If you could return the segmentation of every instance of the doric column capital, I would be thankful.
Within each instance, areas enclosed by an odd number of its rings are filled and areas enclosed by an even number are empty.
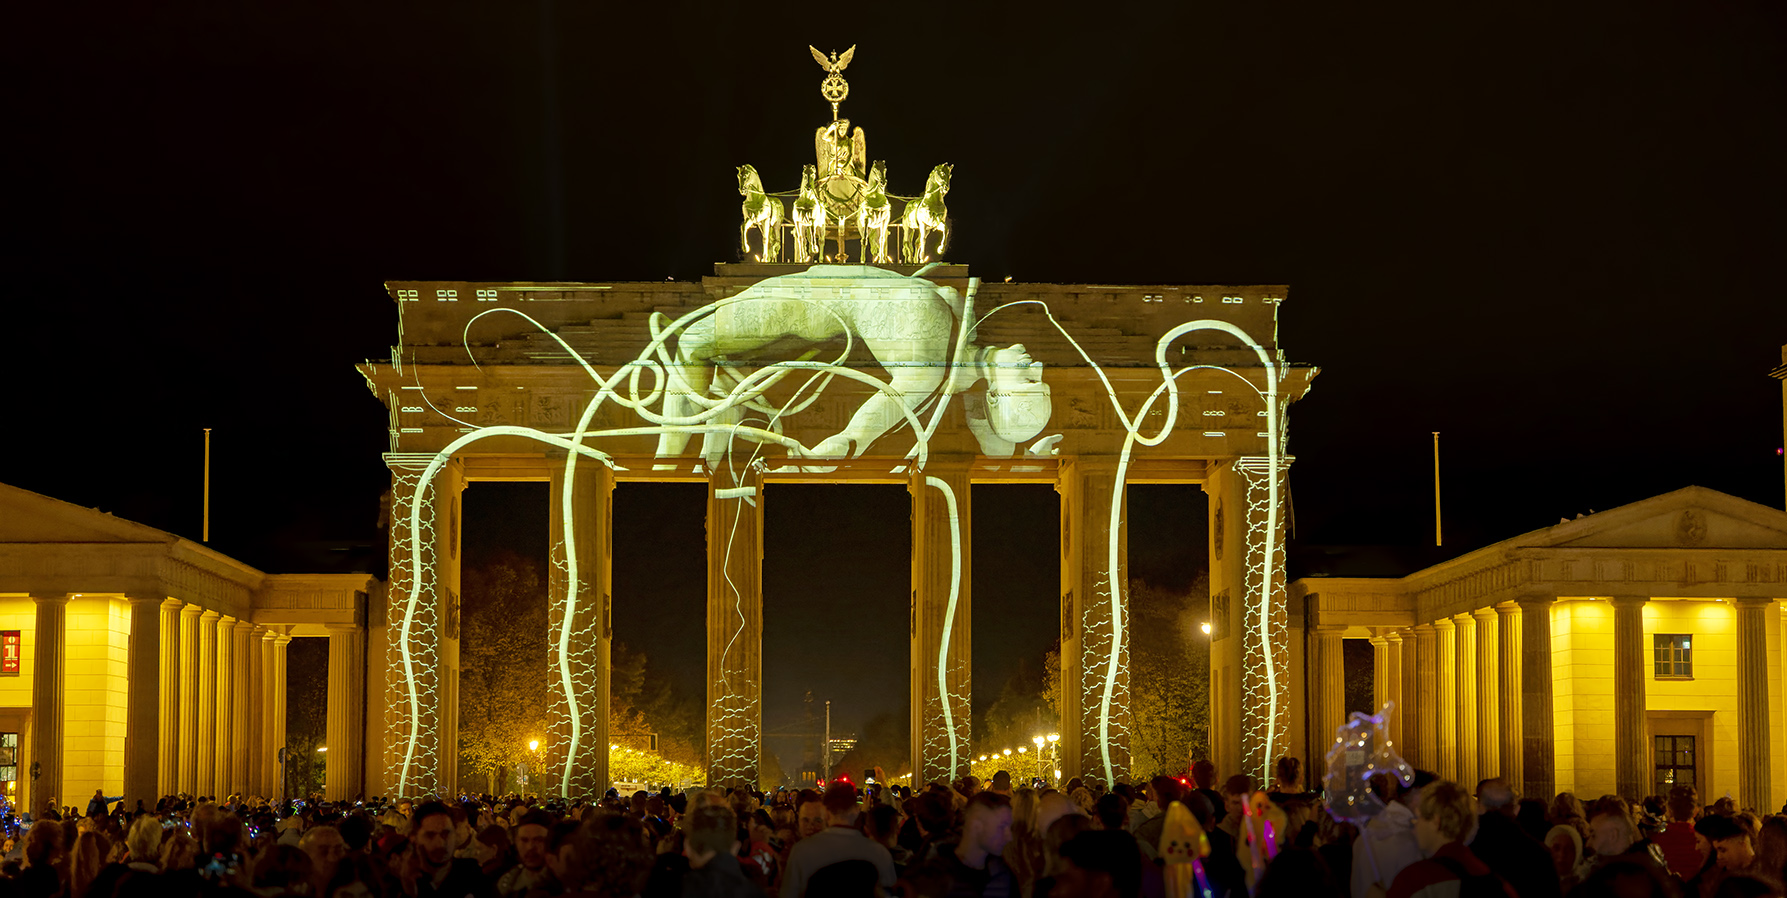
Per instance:
[[[1432,622],[1432,626],[1441,634],[1449,633],[1453,631],[1456,623],[1450,618],[1441,618]]]
[[[212,610],[203,610],[200,616],[201,622],[208,623],[216,623],[222,616],[220,613]]]
[[[132,592],[128,592],[124,594],[128,603],[133,606],[152,604],[159,606],[167,599],[163,596],[156,594]]]
[[[1383,633],[1380,637],[1393,646],[1399,645],[1406,637],[1406,632],[1399,630],[1392,630]]]
[[[1556,602],[1556,597],[1542,594],[1524,594],[1514,599],[1514,604],[1524,613],[1529,613],[1548,608]]]
[[[1765,607],[1776,600],[1770,597],[1752,596],[1740,596],[1735,598],[1734,603],[1739,609],[1748,608],[1754,608],[1759,609]]]
[[[1318,637],[1327,638],[1342,638],[1348,627],[1341,625],[1318,625],[1312,628]]]
[[[1431,635],[1435,629],[1433,622],[1425,622],[1417,624],[1410,628],[1417,637],[1425,635]]]
[[[198,618],[204,613],[204,609],[196,605],[182,603],[181,612],[183,616]]]
[[[67,593],[62,594],[48,595],[32,595],[31,598],[37,606],[48,606],[67,605],[75,594]]]
[[[1497,615],[1497,610],[1493,607],[1482,607],[1469,612],[1470,616],[1481,622],[1485,622],[1494,619]]]
[[[1610,601],[1615,609],[1640,609],[1651,599],[1647,596],[1641,596],[1623,595],[1611,597]]]

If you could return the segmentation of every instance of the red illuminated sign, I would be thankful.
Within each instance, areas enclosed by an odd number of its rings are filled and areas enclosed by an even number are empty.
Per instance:
[[[20,672],[21,637],[19,630],[0,631],[0,676],[18,676]]]

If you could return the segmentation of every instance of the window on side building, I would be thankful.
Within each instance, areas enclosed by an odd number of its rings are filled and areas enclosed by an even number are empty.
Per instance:
[[[1653,638],[1654,654],[1654,676],[1658,679],[1691,679],[1693,675],[1692,670],[1692,643],[1690,634],[1655,634]]]

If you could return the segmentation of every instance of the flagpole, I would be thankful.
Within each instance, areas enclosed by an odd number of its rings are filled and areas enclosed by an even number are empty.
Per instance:
[[[1435,509],[1435,547],[1442,546],[1441,511],[1440,475],[1439,466],[1439,442],[1440,432],[1432,432],[1433,440],[1434,505]]]
[[[204,428],[204,458],[203,481],[203,497],[202,542],[208,542],[209,536],[209,512],[210,480],[209,476],[210,462],[210,440],[211,428]]]

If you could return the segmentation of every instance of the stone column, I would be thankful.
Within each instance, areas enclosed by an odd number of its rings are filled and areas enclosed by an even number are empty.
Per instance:
[[[1389,724],[1390,736],[1400,755],[1411,750],[1412,729],[1407,722],[1409,718],[1408,696],[1404,689],[1405,652],[1408,648],[1402,631],[1389,631],[1382,636],[1387,645],[1388,664],[1384,672],[1385,688],[1389,700],[1395,704]]]
[[[709,480],[707,511],[707,740],[710,788],[758,787],[761,725],[763,489],[762,477],[752,469],[734,475],[717,474]]]
[[[1762,597],[1737,597],[1736,602],[1737,642],[1739,807],[1765,811],[1771,808],[1772,790],[1770,763],[1770,711],[1769,707],[1766,632],[1767,628],[1766,611],[1772,600]]]
[[[1617,596],[1612,598],[1614,613],[1613,657],[1614,678],[1613,697],[1616,794],[1631,801],[1639,801],[1649,793],[1650,781],[1646,768],[1646,665],[1642,615],[1648,598],[1640,596]]]
[[[248,694],[251,698],[248,714],[248,762],[245,792],[255,796],[266,797],[266,718],[265,654],[266,630],[256,625],[249,630],[247,655],[249,667]]]
[[[200,657],[201,652],[200,637],[202,609],[194,605],[182,605],[180,612],[179,663],[180,672],[176,680],[179,686],[178,792],[191,796],[198,795],[199,745],[200,741],[199,700],[201,672]]]
[[[1555,759],[1552,681],[1551,608],[1556,599],[1550,596],[1526,595],[1515,600],[1521,611],[1521,693],[1522,795],[1548,799],[1555,794]]]
[[[908,484],[911,501],[911,666],[910,703],[914,783],[952,782],[969,771],[971,728],[970,708],[971,600],[971,491],[968,460],[932,458],[925,470],[913,472]]]
[[[535,787],[541,794],[597,799],[609,788],[609,703],[611,676],[612,513],[613,471],[592,459],[577,457],[554,466],[551,484],[552,553],[554,562],[550,579],[547,666],[549,727],[543,750],[544,770]],[[528,734],[515,734],[519,742]]]
[[[217,683],[219,679],[218,627],[221,615],[214,611],[206,610],[199,617],[199,635],[197,699],[198,705],[195,795],[199,797],[218,798],[217,757],[219,715]]]
[[[246,796],[254,792],[249,775],[249,766],[252,725],[250,720],[251,702],[251,670],[249,654],[251,622],[239,620],[232,631],[233,642],[231,676],[232,722],[230,748],[232,792],[239,792]]]
[[[1296,750],[1291,739],[1291,685],[1290,642],[1284,560],[1288,460],[1273,472],[1268,457],[1244,457],[1234,462],[1234,469],[1245,482],[1245,503],[1231,506],[1231,514],[1246,510],[1240,534],[1245,544],[1245,591],[1237,596],[1241,609],[1242,740],[1243,771],[1269,784],[1277,759]],[[1276,502],[1271,501],[1276,482]]]
[[[1522,660],[1522,625],[1520,607],[1514,603],[1507,602],[1495,605],[1498,657],[1497,689],[1498,703],[1497,725],[1499,736],[1498,756],[1500,776],[1516,791],[1522,790],[1524,781],[1523,759]],[[1521,791],[1521,796],[1549,801],[1552,795],[1530,795]]]
[[[169,598],[159,605],[159,652],[158,665],[159,687],[157,724],[158,741],[157,798],[179,792],[179,773],[181,725],[181,679],[180,672],[183,602]]]
[[[462,465],[455,461],[436,468],[434,453],[386,453],[385,460],[392,473],[388,587],[391,638],[379,663],[393,673],[385,679],[384,713],[384,784],[391,795],[408,797],[451,793],[457,757],[457,707],[453,700],[457,671],[458,505],[464,481]]]
[[[1108,783],[1129,775],[1131,726],[1128,633],[1126,496],[1117,488],[1115,460],[1104,458],[1074,458],[1060,461],[1057,477],[1062,523],[1061,583],[1064,624],[1062,658],[1062,767],[1064,779],[1078,775]],[[1240,730],[1244,770],[1252,772],[1256,763],[1250,694],[1245,681],[1242,686]],[[1118,504],[1118,514],[1112,515],[1113,500]],[[1110,570],[1113,553],[1117,570]]]
[[[1390,698],[1389,668],[1390,645],[1388,639],[1382,635],[1375,635],[1368,639],[1373,648],[1373,713],[1377,713]]]
[[[1474,611],[1476,641],[1473,662],[1476,668],[1475,686],[1476,690],[1475,720],[1479,779],[1503,776],[1499,745],[1499,724],[1497,630],[1496,611],[1487,608]]]
[[[38,769],[38,776],[31,786],[31,812],[40,815],[53,799],[60,806],[85,804],[63,792],[66,682],[66,638],[68,595],[32,595],[35,605],[34,653],[32,703],[33,737],[32,754]]]
[[[1461,614],[1454,618],[1456,644],[1455,649],[1455,665],[1457,689],[1456,701],[1458,782],[1474,792],[1476,784],[1483,778],[1478,755],[1476,712],[1476,693],[1477,665],[1475,631],[1475,620],[1470,614]]]
[[[329,652],[325,742],[329,750],[325,759],[326,777],[326,796],[332,801],[350,801],[361,792],[361,760],[363,752],[362,736],[364,723],[364,633],[357,625],[341,625],[328,627]]]
[[[272,696],[272,740],[275,750],[286,747],[286,716],[287,651],[292,637],[282,634],[276,635],[272,652],[273,681],[270,689]],[[286,796],[287,779],[284,765],[275,764],[275,788],[269,797],[276,799]]]
[[[233,776],[234,719],[234,628],[238,622],[234,617],[222,616],[217,624],[216,643],[215,712],[214,795],[220,802],[237,789]]]
[[[1438,705],[1438,680],[1437,634],[1433,623],[1422,623],[1413,628],[1416,642],[1417,708],[1417,724],[1419,735],[1418,766],[1439,773],[1442,767],[1442,749],[1439,742],[1440,716]]]
[[[1422,705],[1419,672],[1419,641],[1414,630],[1410,628],[1402,631],[1402,706],[1404,711],[1401,732],[1405,751],[1403,756],[1413,763],[1422,760],[1422,753],[1431,749],[1430,744],[1423,744],[1420,720],[1422,715],[1431,713],[1431,706]]]
[[[160,679],[163,657],[161,633],[162,595],[128,595],[131,632],[127,656],[126,747],[122,794],[128,808],[141,799],[147,808],[153,808],[161,794],[158,788],[161,772],[162,740],[161,711],[164,696]]]
[[[1433,623],[1435,634],[1435,700],[1437,713],[1435,718],[1438,764],[1437,770],[1443,778],[1456,782],[1460,780],[1459,747],[1457,739],[1459,712],[1459,698],[1455,624],[1450,618],[1441,618]]]
[[[1345,702],[1344,633],[1346,628],[1342,626],[1324,625],[1315,628],[1318,657],[1315,666],[1319,672],[1319,702],[1314,733],[1309,743],[1320,749],[1320,753],[1312,752],[1305,769],[1316,770],[1316,759],[1326,752],[1339,726],[1345,722],[1347,715]],[[1313,773],[1308,779],[1315,780]]]
[[[280,749],[284,747],[284,738],[274,719],[276,702],[275,697],[276,686],[283,693],[283,681],[279,679],[275,667],[278,653],[275,641],[280,634],[270,630],[263,630],[260,637],[261,647],[261,690],[257,693],[261,736],[261,774],[257,781],[260,794],[270,800],[276,800],[280,793],[282,769],[277,757]]]

